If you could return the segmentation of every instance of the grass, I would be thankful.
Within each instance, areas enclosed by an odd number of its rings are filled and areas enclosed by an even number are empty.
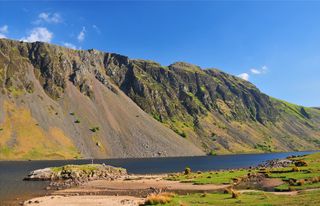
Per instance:
[[[267,169],[265,171],[268,175],[269,178],[277,178],[282,179],[285,183],[281,185],[274,188],[277,191],[282,191],[299,190],[316,188],[320,188],[320,153],[316,153],[305,157],[291,158],[296,161],[305,162],[306,166],[301,167],[297,167],[293,164],[288,167],[283,168]],[[180,173],[172,175],[167,178],[168,180],[184,182],[192,183],[197,184],[229,184],[242,177],[246,176],[250,171],[250,173],[259,172],[254,170],[254,171],[244,169],[242,170],[219,171],[217,172],[198,172]]]
[[[275,188],[278,191],[301,190],[305,189],[318,188],[320,187],[320,153],[313,153],[315,154],[308,155],[304,157],[291,158],[296,161],[305,162],[307,166],[297,167],[294,164],[289,167],[279,169],[275,169],[271,170],[268,174],[270,178],[281,178],[286,183]]]
[[[289,191],[311,189],[320,188],[320,153],[315,153],[307,156],[291,158],[294,162],[287,167],[281,168],[267,168],[259,170],[252,170],[244,169],[227,171],[207,172],[193,172],[173,174],[167,178],[169,180],[178,181],[186,183],[201,184],[229,184],[235,182],[250,173],[262,172],[266,173],[268,178],[278,178],[284,181],[282,185],[275,187],[275,191]],[[180,195],[174,196],[171,202],[163,205],[222,205],[257,206],[273,206],[288,205],[292,206],[297,205],[301,206],[314,205],[320,205],[320,190],[312,191],[302,192],[295,196],[285,195],[276,195],[260,192],[245,194],[240,194],[236,191],[225,194],[218,193],[202,195],[204,194],[198,194]],[[298,167],[296,165],[305,165]]]
[[[320,191],[313,191],[299,194],[294,196],[286,195],[277,195],[260,192],[243,193],[236,198],[232,198],[232,194],[213,193],[204,195],[199,193],[195,194],[183,195],[178,195],[174,196],[170,202],[160,205],[167,206],[228,206],[281,206],[285,205],[296,206],[303,206],[320,205],[320,201],[319,194],[320,196]],[[150,204],[144,204],[147,205],[152,205]]]
[[[168,177],[167,180],[185,182],[197,184],[228,184],[232,183],[234,179],[240,178],[247,175],[250,171],[248,170],[231,170],[229,171],[208,172],[192,172],[186,175],[183,173],[175,174]]]
[[[97,170],[99,166],[102,166],[99,164],[85,164],[81,165],[67,165],[59,167],[51,167],[51,169],[54,173],[58,173],[62,171],[63,170],[79,171],[83,171],[87,173]]]
[[[46,130],[42,129],[41,127],[37,126],[38,122],[33,117],[30,110],[26,107],[18,106],[5,100],[3,104],[4,113],[6,114],[4,120],[0,126],[1,128],[5,128],[1,131],[0,146],[0,160],[7,159],[13,160],[18,159],[71,159],[80,155],[76,148],[70,137],[66,136],[63,130],[55,127],[50,127]],[[13,140],[13,135],[15,143],[13,146],[8,143]]]
[[[171,202],[173,197],[176,196],[172,193],[161,193],[159,194],[152,194],[148,196],[144,204],[145,205],[161,205],[166,204]]]
[[[265,143],[263,144],[256,144],[255,147],[256,149],[261,150],[265,152],[272,152],[273,150],[271,146],[272,145],[269,145]]]

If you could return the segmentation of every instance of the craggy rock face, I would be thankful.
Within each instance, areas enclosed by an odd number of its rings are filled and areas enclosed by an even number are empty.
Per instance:
[[[39,42],[27,43],[0,39],[0,87],[1,93],[0,110],[4,115],[0,117],[0,159],[17,157],[26,159],[43,158],[105,157],[134,157],[198,155],[214,151],[214,153],[279,151],[316,149],[320,142],[320,110],[313,108],[307,108],[287,103],[270,97],[260,92],[255,86],[248,82],[215,69],[202,69],[195,65],[179,62],[164,67],[155,62],[143,60],[132,60],[125,56],[93,50],[79,51]],[[36,149],[32,146],[32,142],[39,143]],[[26,129],[25,121],[29,121],[29,129]],[[20,118],[18,113],[25,114]],[[54,148],[49,151],[45,148]]]

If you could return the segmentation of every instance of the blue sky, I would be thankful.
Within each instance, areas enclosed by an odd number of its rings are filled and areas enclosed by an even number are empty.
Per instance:
[[[85,49],[93,48],[105,51],[119,53],[134,58],[153,60],[165,65],[178,61],[184,61],[199,65],[204,68],[212,67],[221,69],[226,72],[246,78],[264,92],[269,95],[305,106],[320,106],[320,2],[291,2],[287,1],[277,2],[254,2],[250,1],[244,2],[235,1],[221,2],[192,2],[172,1],[158,2],[153,1],[135,2],[86,1],[78,2],[71,1],[67,2],[38,1],[18,2],[0,1],[0,37],[29,41],[41,40],[70,47]]]

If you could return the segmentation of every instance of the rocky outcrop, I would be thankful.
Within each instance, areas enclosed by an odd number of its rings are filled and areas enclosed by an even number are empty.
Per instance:
[[[89,181],[96,180],[113,180],[126,177],[127,173],[126,169],[122,168],[115,167],[103,164],[89,164],[87,165],[67,165],[60,167],[47,168],[35,170],[29,173],[27,177],[23,180],[34,181],[50,181],[50,187],[67,187],[75,185],[79,185]]]

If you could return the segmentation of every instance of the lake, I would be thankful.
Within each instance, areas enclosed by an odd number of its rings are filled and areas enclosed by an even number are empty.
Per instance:
[[[114,166],[122,167],[127,169],[128,173],[135,174],[151,174],[177,172],[183,171],[187,166],[192,168],[193,171],[202,171],[224,169],[240,168],[252,166],[256,166],[261,163],[268,160],[283,158],[293,155],[301,155],[313,153],[312,151],[306,151],[302,152],[271,153],[259,154],[245,154],[225,155],[211,156],[189,157],[152,158],[113,159],[101,159],[92,161],[95,163],[103,163]],[[91,163],[91,160],[48,160],[44,161],[0,161],[0,205],[7,205],[13,201],[17,203],[31,197],[47,194],[45,188],[48,184],[48,182],[35,181],[23,181],[23,179],[30,171],[47,167],[60,166],[67,164],[86,164]]]

